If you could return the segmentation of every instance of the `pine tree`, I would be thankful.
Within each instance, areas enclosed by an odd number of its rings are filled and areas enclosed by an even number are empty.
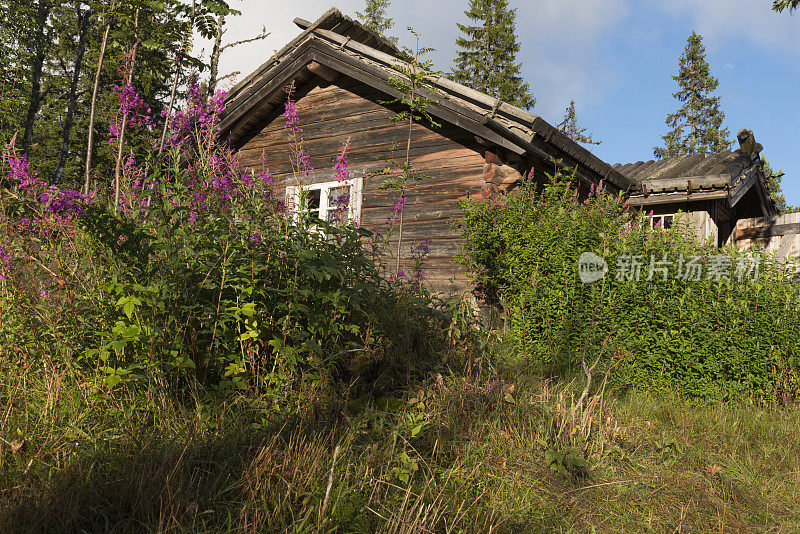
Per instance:
[[[520,76],[521,64],[516,62],[516,55],[521,49],[515,32],[516,10],[509,7],[508,0],[469,0],[469,8],[464,14],[477,25],[457,25],[464,35],[456,40],[456,44],[459,48],[452,76],[455,81],[524,109],[533,109],[535,101],[528,84]]]
[[[557,126],[565,135],[574,141],[585,144],[599,145],[603,141],[594,141],[591,134],[586,134],[586,128],[580,127],[577,121],[575,105],[575,101],[571,100],[570,104],[566,109],[562,122]]]
[[[705,47],[702,42],[702,36],[693,31],[679,60],[679,73],[672,77],[679,84],[679,91],[673,94],[674,98],[684,103],[680,109],[667,117],[666,124],[672,129],[662,137],[665,147],[654,147],[654,155],[660,159],[699,153],[718,152],[730,147],[729,132],[722,125],[725,115],[720,108],[720,96],[712,96],[719,84],[718,79],[712,76],[706,57]]]
[[[773,10],[777,12],[782,12],[788,8],[790,12],[800,8],[800,0],[774,0],[773,5]]]
[[[378,34],[397,46],[398,42],[397,37],[392,37],[386,36],[386,32],[392,29],[394,25],[393,19],[388,17],[386,11],[391,4],[390,0],[366,0],[364,11],[356,13],[357,17],[361,20],[364,27]]]
[[[762,157],[763,169],[763,173],[767,180],[767,185],[778,210],[782,214],[794,213],[800,211],[800,207],[789,205],[782,189],[782,179],[785,174],[782,169],[776,174],[770,164],[766,159]]]

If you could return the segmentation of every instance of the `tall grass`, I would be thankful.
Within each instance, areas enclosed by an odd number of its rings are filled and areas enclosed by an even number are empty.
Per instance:
[[[150,393],[91,395],[91,385],[61,373],[51,377],[32,371],[19,373],[17,382],[4,381],[0,392],[2,424],[0,452],[0,532],[143,532],[542,532],[629,531],[710,532],[796,531],[800,526],[800,436],[800,409],[793,407],[775,411],[753,406],[693,404],[670,395],[655,396],[633,392],[622,398],[596,395],[579,408],[579,386],[530,381],[507,398],[497,376],[436,378],[394,397],[366,396],[349,400],[313,396],[302,408],[268,420],[253,398],[233,397],[223,401],[200,389],[182,403],[157,386]],[[552,459],[572,446],[586,463],[585,469]]]

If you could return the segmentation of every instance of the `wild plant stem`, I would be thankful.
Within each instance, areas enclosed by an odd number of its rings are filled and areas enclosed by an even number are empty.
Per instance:
[[[101,44],[99,55],[97,70],[95,76],[92,95],[88,128],[87,153],[85,165],[84,195],[89,193],[91,172],[91,164],[93,153],[93,141],[94,131],[93,131],[96,107],[97,96],[102,68],[111,26],[111,19],[106,24]],[[112,14],[116,5],[116,0],[112,0],[111,9]]]
[[[169,103],[167,107],[164,125],[160,139],[158,153],[160,154],[163,150],[170,122],[171,114],[176,96],[177,87],[181,72],[182,57],[184,52],[185,52],[187,40],[191,37],[192,28],[190,25],[189,33],[189,37],[182,43],[176,59],[176,70],[171,90]],[[194,23],[194,18],[196,6],[196,0],[193,0],[192,5],[192,26]]]
[[[329,475],[328,480],[326,491],[320,515],[318,524],[315,532],[319,532],[323,522],[328,505],[333,482],[334,470],[338,454],[340,449],[340,445],[337,445],[334,451],[332,463]]]
[[[210,349],[213,352],[219,319],[219,313],[221,305],[221,300],[225,282],[226,278],[226,264],[227,260],[226,256],[229,245],[229,242],[226,242],[225,249],[223,253],[222,275],[217,305]]]

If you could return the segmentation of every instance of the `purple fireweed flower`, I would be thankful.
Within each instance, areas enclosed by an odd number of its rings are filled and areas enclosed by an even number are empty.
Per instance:
[[[314,169],[314,166],[312,165],[310,155],[304,150],[300,150],[297,154],[298,170],[302,173],[306,174]]]
[[[133,154],[130,154],[125,160],[123,166],[123,173],[130,175],[131,174],[136,172],[137,170],[136,164],[136,160]]]
[[[336,177],[340,183],[344,183],[348,181],[350,177],[349,164],[347,153],[350,141],[348,138],[337,157],[335,168]]]
[[[60,190],[54,186],[52,186],[41,193],[39,198],[40,204],[44,207],[46,211],[52,214],[57,221],[68,221],[81,214],[86,210],[86,206],[92,202],[92,195],[85,195],[78,191],[65,189],[66,190]]]
[[[293,100],[294,90],[294,82],[285,89],[288,95],[284,105],[286,120],[284,127],[288,132],[291,141],[290,146],[290,158],[293,164],[295,172],[307,176],[309,172],[314,169],[310,156],[303,147],[302,139],[300,137],[302,130],[296,104]]]
[[[349,187],[351,186],[350,181],[350,173],[347,152],[350,140],[348,138],[337,157],[335,167],[335,176],[343,188],[343,193],[334,199],[335,210],[332,218],[335,222],[344,220],[349,207],[350,200]]]
[[[431,237],[426,237],[424,240],[416,245],[411,245],[411,253],[413,258],[420,258],[426,256],[430,251],[430,246],[432,243]]]
[[[391,222],[395,222],[399,220],[400,216],[403,212],[404,207],[406,200],[405,191],[401,191],[400,195],[395,201],[391,209],[389,218],[387,219]]]
[[[21,190],[28,192],[34,192],[39,191],[46,187],[45,182],[39,179],[38,172],[30,167],[31,165],[25,154],[20,153],[13,144],[13,139],[12,143],[3,149],[3,161],[9,165],[8,179],[12,182],[16,182]]]
[[[286,89],[287,95],[287,99],[284,104],[286,120],[284,128],[288,130],[294,135],[299,135],[303,131],[300,125],[300,121],[296,103],[293,99],[295,87],[294,86],[294,81]]]
[[[290,100],[287,100],[284,105],[285,105],[285,110],[286,120],[284,128],[292,131],[299,134],[303,131],[300,125],[299,115],[298,115],[296,103]]]
[[[73,190],[61,190],[54,186],[48,187],[46,183],[38,178],[38,174],[31,166],[26,156],[17,152],[13,146],[8,146],[4,152],[3,157],[9,166],[8,180],[17,183],[21,191],[27,194],[28,200],[37,203],[41,209],[46,220],[37,217],[33,219],[24,218],[17,221],[17,225],[21,230],[39,233],[48,226],[48,221],[59,223],[66,222],[85,211],[86,205],[92,201],[92,197]]]
[[[151,128],[154,124],[151,117],[151,109],[144,101],[132,85],[114,85],[113,90],[118,96],[119,105],[117,115],[113,117],[111,122],[109,143],[116,144],[121,133],[123,120],[128,128]]]
[[[167,146],[183,145],[193,139],[197,132],[204,136],[217,132],[219,128],[219,116],[223,110],[224,100],[226,93],[218,90],[209,100],[201,90],[196,76],[192,76],[186,96],[186,104],[184,108],[170,115],[170,135],[167,141]],[[165,118],[168,114],[165,109],[161,114]]]

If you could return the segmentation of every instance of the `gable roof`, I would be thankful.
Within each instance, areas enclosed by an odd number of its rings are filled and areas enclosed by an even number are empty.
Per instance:
[[[236,86],[227,96],[221,122],[222,134],[235,146],[271,114],[280,109],[285,98],[285,88],[293,79],[299,87],[317,76],[344,75],[376,88],[393,97],[401,96],[389,80],[401,76],[396,67],[407,64],[400,60],[398,51],[392,44],[333,8],[312,24],[297,18],[295,22],[303,32]],[[577,168],[576,175],[586,182],[596,183],[603,178],[619,190],[628,190],[633,184],[626,176],[589,152],[539,116],[442,77],[436,77],[433,84],[442,94],[425,94],[436,102],[428,111],[438,119],[469,131],[486,142],[506,149],[521,156],[534,155],[546,161],[560,160],[565,167]]]
[[[632,206],[645,206],[675,202],[695,201],[727,198],[731,207],[735,207],[748,191],[755,187],[765,216],[778,213],[766,182],[758,153],[750,154],[738,149],[734,151],[726,150],[708,155],[698,153],[690,155],[659,160],[613,165],[616,169],[628,177],[636,186],[629,201]]]

